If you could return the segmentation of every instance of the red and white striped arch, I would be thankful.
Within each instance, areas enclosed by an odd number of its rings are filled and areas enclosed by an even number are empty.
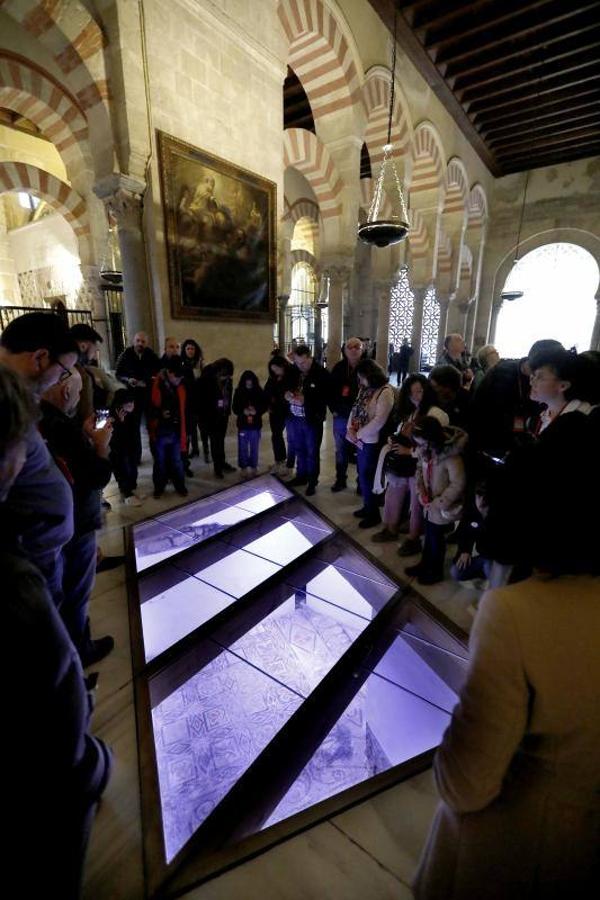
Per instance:
[[[442,230],[440,230],[438,246],[438,252],[437,269],[438,273],[450,273],[452,268],[452,243],[450,237]]]
[[[20,162],[0,162],[0,194],[12,191],[24,191],[33,194],[47,202],[49,206],[64,216],[73,228],[79,244],[81,261],[87,264],[91,257],[90,230],[86,203],[83,198],[68,185],[49,173],[34,166]]]
[[[468,178],[465,166],[462,161],[457,156],[449,161],[446,174],[446,188],[445,201],[443,211],[445,213],[460,213],[464,215],[466,210],[468,194]]]
[[[412,144],[412,150],[413,166],[410,178],[410,193],[417,198],[419,194],[434,190],[442,190],[445,186],[444,160],[445,156],[439,135],[433,125],[428,122],[422,122],[416,127]]]
[[[361,100],[361,87],[358,73],[361,69],[354,58],[351,47],[331,9],[321,0],[279,0],[278,15],[289,44],[288,62],[301,82],[309,100],[314,120],[352,106]]]
[[[408,239],[411,255],[413,259],[423,259],[427,257],[429,250],[429,238],[428,231],[423,218],[417,209],[413,208],[409,211],[410,229],[407,240]]]
[[[471,190],[468,199],[468,227],[482,227],[487,220],[488,214],[488,209],[487,198],[483,187],[479,184],[475,184]]]
[[[285,219],[289,218],[295,225],[301,218],[305,218],[309,219],[318,225],[319,221],[319,207],[314,201],[306,197],[302,197],[297,200],[291,205],[285,200],[287,206],[287,210],[284,216]]]
[[[368,148],[371,164],[374,165],[383,159],[383,147],[387,142],[391,79],[391,72],[383,66],[376,66],[369,69],[363,89],[367,118],[367,125],[364,138]],[[394,93],[394,104],[392,112],[392,123],[391,140],[394,150],[393,157],[402,157],[406,151],[411,139],[411,124],[406,102],[397,82]]]
[[[314,269],[316,266],[316,256],[305,249],[292,249],[291,256],[292,266],[294,266],[298,263],[302,262],[310,265]]]
[[[107,41],[101,28],[84,4],[75,0],[0,0],[0,8],[46,48],[64,74],[81,107],[86,111],[108,99],[108,85],[104,53]]]
[[[85,114],[75,97],[47,72],[24,58],[6,51],[0,51],[0,106],[9,109],[31,120],[48,140],[52,141],[62,158],[68,172],[71,167],[78,170],[91,167],[88,140],[88,127]]]
[[[304,175],[312,188],[318,203],[320,214],[323,220],[338,216],[341,211],[341,196],[343,185],[334,163],[325,147],[313,133],[303,129],[285,129],[284,134],[284,165],[294,167]]]

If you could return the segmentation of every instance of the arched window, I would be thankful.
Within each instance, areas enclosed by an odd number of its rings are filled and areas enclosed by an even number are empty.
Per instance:
[[[440,309],[436,297],[435,287],[432,285],[428,289],[425,295],[423,303],[423,314],[422,327],[420,368],[427,370],[431,368],[435,365],[437,356],[437,348],[440,319]]]
[[[399,271],[399,276],[397,281],[393,286],[391,290],[389,342],[393,345],[394,351],[399,351],[402,342],[405,338],[411,344],[414,313],[414,295],[410,287],[408,266],[402,266]]]
[[[314,329],[315,307],[317,296],[317,281],[315,273],[311,265],[305,262],[300,262],[293,267],[291,278],[291,293],[288,307],[289,323],[289,332],[293,343],[306,343],[310,346],[314,340]]]
[[[544,337],[558,339],[567,347],[576,346],[580,353],[589,348],[596,314],[595,293],[598,287],[599,271],[595,258],[588,251],[577,245],[566,243],[551,243],[538,248],[524,255],[512,269],[504,286],[504,291],[523,291],[523,296],[510,302],[505,301],[498,317],[494,342],[503,357],[519,358],[526,355],[533,342]]]

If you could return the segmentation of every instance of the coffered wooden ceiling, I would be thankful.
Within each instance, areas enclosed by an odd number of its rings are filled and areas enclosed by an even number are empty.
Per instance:
[[[398,44],[416,66],[440,100],[444,104],[493,174],[498,176],[600,154],[600,1],[596,0],[478,0],[472,3],[448,0],[396,0]],[[394,0],[369,0],[387,26],[393,31]]]

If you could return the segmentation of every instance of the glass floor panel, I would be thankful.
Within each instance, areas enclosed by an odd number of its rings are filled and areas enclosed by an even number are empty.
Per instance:
[[[184,559],[176,561],[176,567],[181,569],[222,591],[236,598],[240,598],[280,570],[281,566],[241,549],[232,551],[231,545],[216,541],[208,548],[201,548],[188,554]]]
[[[368,620],[372,620],[376,615],[398,590],[398,586],[391,582],[375,581],[318,560],[311,560],[289,575],[287,581],[295,587],[345,609]]]
[[[305,697],[309,695],[368,625],[365,620],[340,608],[304,593],[299,594],[290,587],[280,593],[286,598],[240,638],[231,642],[227,638],[229,628],[213,631],[212,638],[286,686]]]
[[[167,566],[141,580],[139,585],[145,657],[147,663],[235,602],[235,598],[200,580],[191,576],[172,566]]]
[[[266,828],[307,808],[352,787],[437,746],[450,720],[449,714],[375,674],[371,674],[330,732],[264,824]]]
[[[302,698],[235,655],[219,648],[218,653],[199,671],[177,685],[174,690],[152,705],[152,719],[160,792],[166,860],[172,859],[300,705]]]
[[[137,572],[141,572],[153,565],[170,557],[184,549],[193,545],[195,541],[192,535],[185,534],[155,520],[149,520],[134,526],[132,531],[134,541],[136,565]]]

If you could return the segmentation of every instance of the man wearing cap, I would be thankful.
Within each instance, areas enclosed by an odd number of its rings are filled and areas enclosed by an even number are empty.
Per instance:
[[[7,512],[14,516],[15,530],[20,534],[23,551],[45,577],[51,596],[58,607],[62,601],[62,549],[73,536],[73,504],[70,486],[52,459],[36,425],[32,425],[28,431],[26,460],[6,499]],[[78,357],[78,347],[61,317],[51,313],[35,312],[18,317],[5,328],[0,339],[0,362],[19,375],[37,401],[41,393],[54,384],[70,377]]]

